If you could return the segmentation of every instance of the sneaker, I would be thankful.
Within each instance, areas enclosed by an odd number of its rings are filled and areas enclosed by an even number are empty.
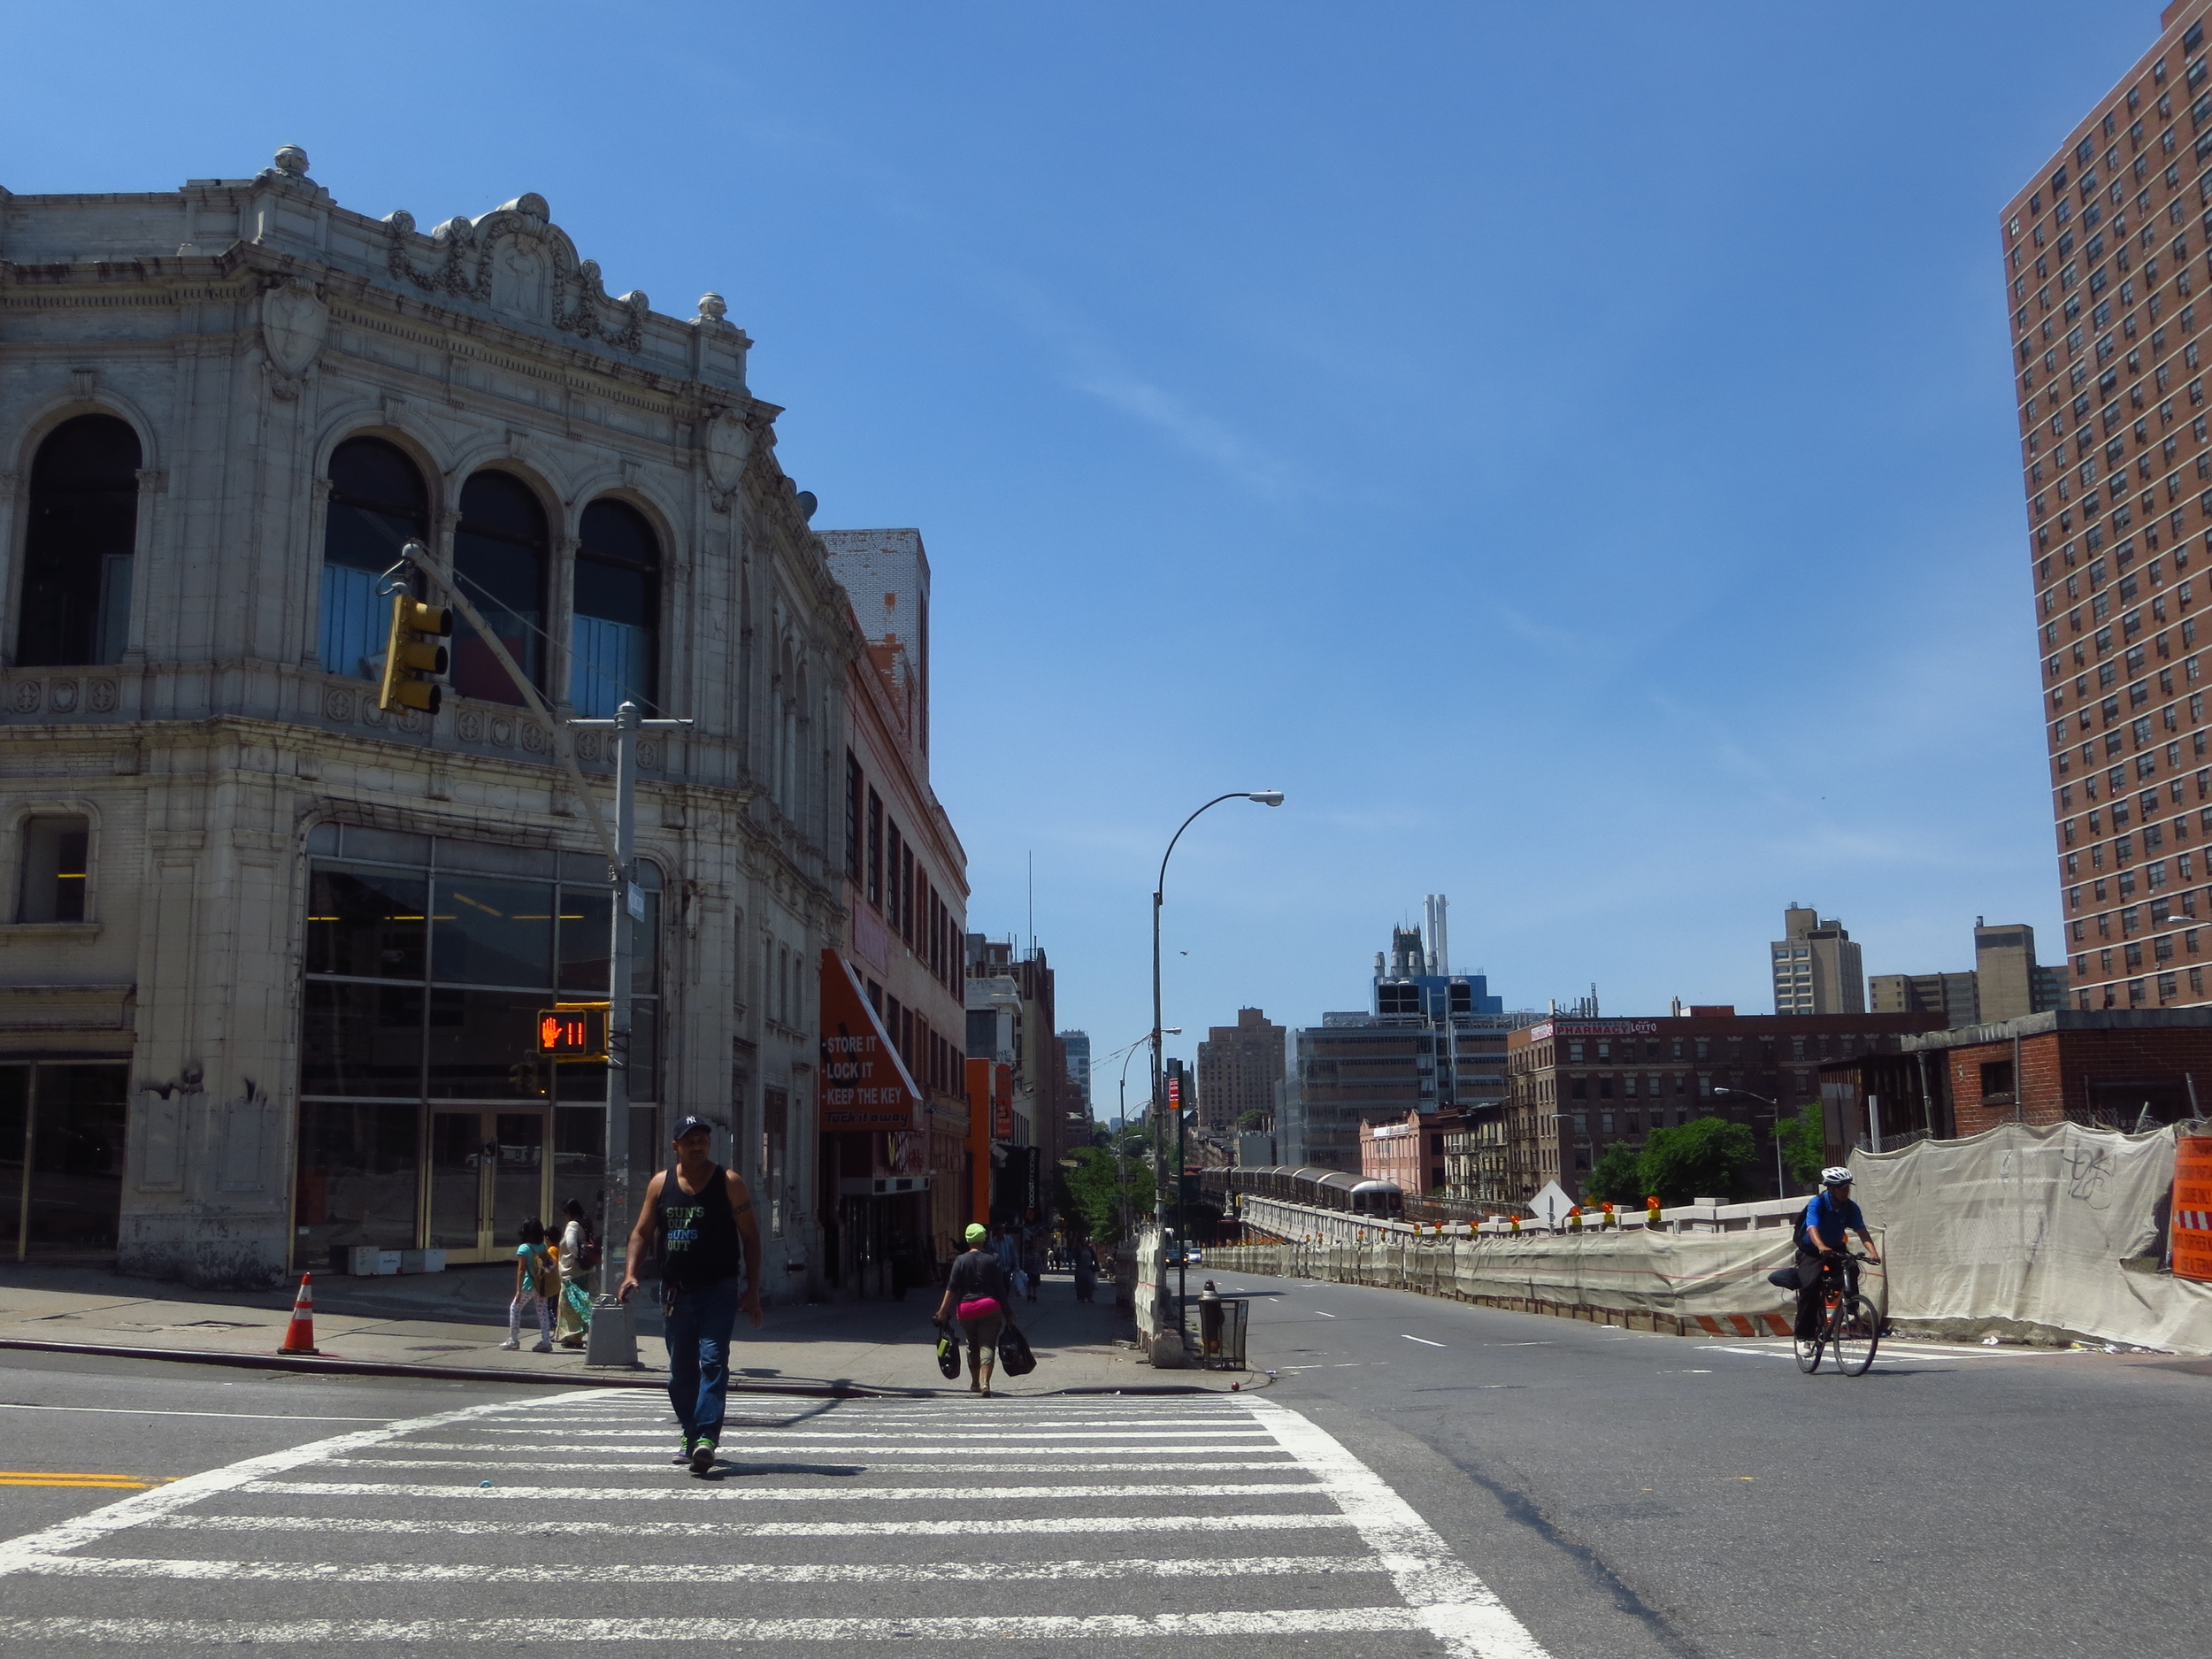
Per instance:
[[[546,1354],[553,1351],[553,1344],[549,1340],[542,1340],[529,1351],[538,1354]]]
[[[672,1463],[678,1465],[683,1465],[690,1463],[692,1454],[692,1442],[687,1436],[683,1442],[682,1449],[672,1459]]]
[[[693,1443],[688,1460],[691,1472],[698,1476],[704,1476],[710,1471],[716,1460],[716,1443],[712,1439],[702,1438]]]
[[[1816,1351],[1817,1345],[1814,1340],[1800,1338],[1795,1340],[1796,1356],[1801,1360],[1811,1357]]]
[[[510,1339],[498,1345],[500,1349],[507,1351],[517,1351],[519,1348],[519,1343],[518,1340]]]

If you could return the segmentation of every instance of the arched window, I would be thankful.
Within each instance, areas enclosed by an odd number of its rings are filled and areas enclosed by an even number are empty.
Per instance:
[[[405,454],[391,443],[372,437],[342,442],[332,454],[320,610],[320,659],[326,672],[378,679],[388,636],[389,603],[376,597],[378,576],[397,560],[401,548],[410,540],[427,540],[429,496],[419,472]]]
[[[570,700],[577,715],[593,718],[611,717],[625,699],[635,701],[648,714],[658,713],[656,697],[658,606],[658,548],[652,530],[640,513],[618,501],[603,500],[590,503],[582,513],[580,543],[574,568]]]
[[[84,415],[64,422],[43,440],[32,465],[17,661],[27,666],[88,665],[119,662],[127,641],[136,522],[140,442],[128,424],[110,415]]]
[[[501,472],[482,472],[469,479],[462,492],[453,565],[461,589],[479,610],[494,634],[534,685],[542,689],[543,598],[549,546],[545,516],[534,495],[519,480]],[[457,624],[451,682],[458,695],[489,701],[518,704],[524,700],[499,661],[464,620]]]

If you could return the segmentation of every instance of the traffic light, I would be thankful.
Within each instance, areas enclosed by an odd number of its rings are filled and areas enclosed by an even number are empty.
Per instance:
[[[380,710],[416,709],[434,716],[442,703],[442,688],[429,678],[448,672],[448,649],[435,641],[452,635],[454,620],[450,610],[425,603],[402,589],[392,594],[392,616],[378,704]]]
[[[608,1006],[604,1003],[562,1004],[538,1012],[536,1031],[539,1055],[558,1060],[605,1060],[608,1056]]]

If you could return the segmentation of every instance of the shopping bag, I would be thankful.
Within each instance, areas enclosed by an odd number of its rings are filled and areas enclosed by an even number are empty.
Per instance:
[[[942,1376],[949,1379],[957,1379],[961,1369],[960,1344],[954,1333],[946,1325],[939,1323],[935,1355],[937,1365]]]
[[[1025,1336],[1010,1322],[1003,1327],[997,1344],[1000,1366],[1007,1375],[1018,1377],[1026,1375],[1035,1369],[1036,1361]]]

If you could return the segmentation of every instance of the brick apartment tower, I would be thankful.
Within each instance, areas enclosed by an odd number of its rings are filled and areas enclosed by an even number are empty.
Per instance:
[[[2206,719],[2207,667],[2199,652],[2200,618],[2212,603],[2212,442],[2208,442],[2204,327],[2212,327],[2212,74],[2205,52],[2212,0],[2178,0],[2164,11],[2158,42],[2095,106],[2005,209],[2001,223],[2027,500],[2072,1005],[2085,1010],[2204,1003],[2212,943],[2199,929],[2212,919],[2212,724]]]

